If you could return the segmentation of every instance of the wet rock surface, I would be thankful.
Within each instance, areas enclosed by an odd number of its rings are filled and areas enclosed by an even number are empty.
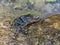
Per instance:
[[[53,16],[50,18],[45,19],[41,25],[40,22],[34,23],[32,23],[32,24],[25,27],[25,30],[26,28],[29,33],[28,35],[25,35],[21,33],[21,32],[17,34],[16,38],[14,37],[15,29],[10,29],[10,25],[13,19],[14,21],[15,17],[11,16],[13,15],[11,12],[0,5],[1,6],[0,9],[1,10],[0,15],[0,45],[60,45],[60,15],[58,16]],[[58,14],[57,13],[57,15],[58,15]],[[14,16],[15,16],[15,15],[14,14]]]

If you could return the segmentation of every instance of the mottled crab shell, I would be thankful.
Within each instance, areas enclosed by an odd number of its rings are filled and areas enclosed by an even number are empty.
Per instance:
[[[25,15],[23,15],[15,19],[14,20],[11,25],[11,26],[13,29],[16,25],[16,29],[18,33],[20,30],[23,34],[27,34],[28,33],[24,28],[24,27],[29,25],[30,24],[40,21],[39,17],[34,17],[33,15],[29,14]],[[18,28],[18,29],[17,30],[17,28]],[[15,33],[16,35],[16,32]]]

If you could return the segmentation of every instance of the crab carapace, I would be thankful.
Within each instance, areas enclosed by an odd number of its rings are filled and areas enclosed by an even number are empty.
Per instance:
[[[15,38],[17,34],[17,33],[21,32],[22,33],[25,35],[29,34],[28,33],[26,29],[23,28],[29,25],[40,21],[40,20],[39,16],[35,16],[35,18],[33,15],[29,14],[26,15],[23,15],[15,19],[14,20],[11,25],[11,28],[14,28],[16,25],[16,32],[14,34]]]

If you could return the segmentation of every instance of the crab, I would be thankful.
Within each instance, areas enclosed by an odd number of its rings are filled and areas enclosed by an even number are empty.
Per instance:
[[[11,28],[14,28],[15,26],[16,30],[14,34],[15,38],[17,34],[17,33],[21,32],[25,35],[29,34],[27,33],[29,32],[25,29],[24,28],[29,25],[40,21],[40,20],[39,16],[35,17],[33,15],[29,14],[25,15],[23,15],[15,19],[14,20],[11,24]]]

